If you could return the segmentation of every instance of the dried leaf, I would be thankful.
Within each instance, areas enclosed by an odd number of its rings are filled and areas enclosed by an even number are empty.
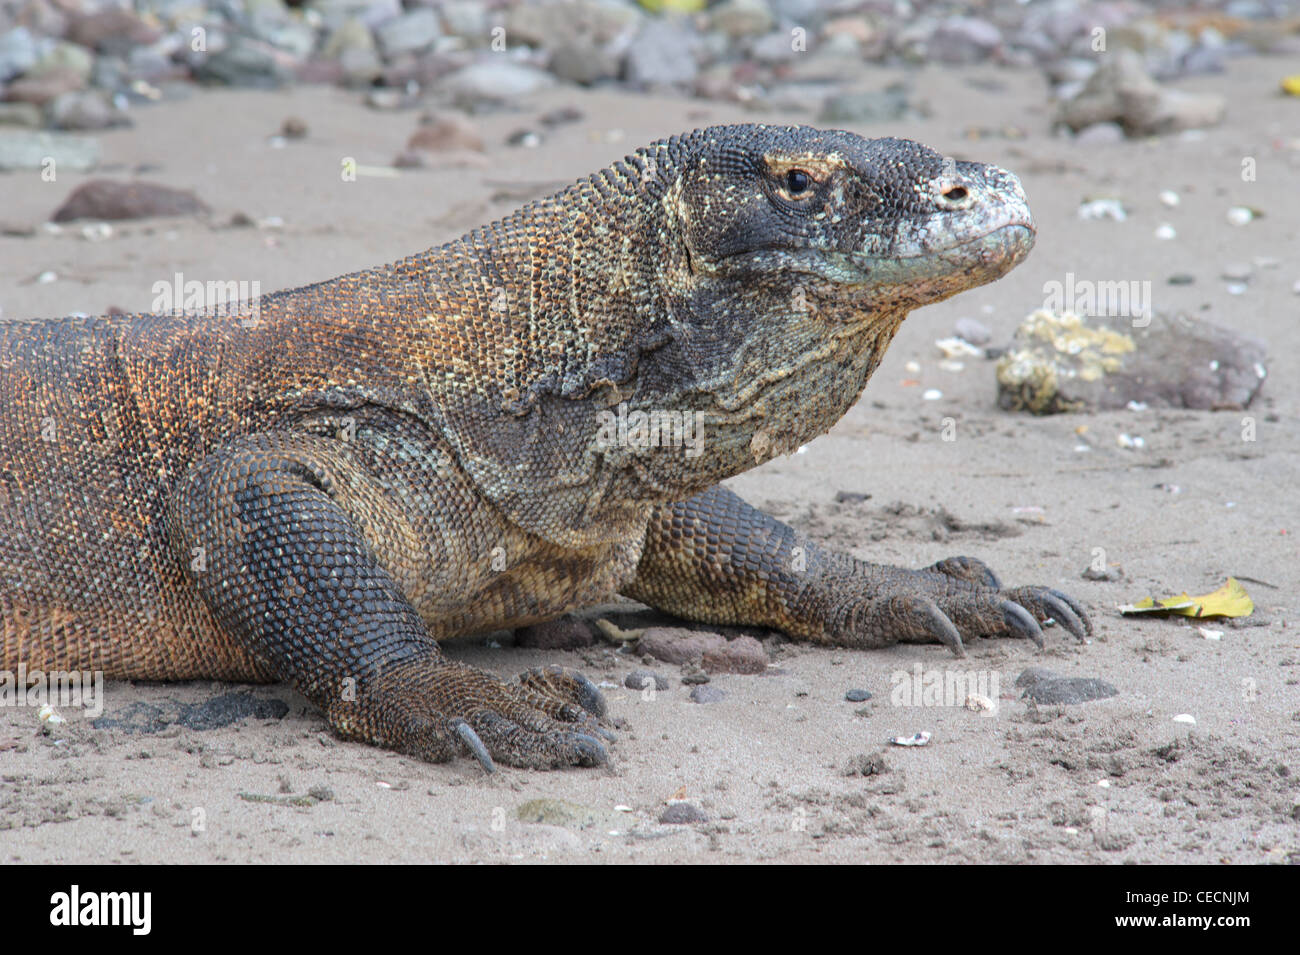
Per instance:
[[[1242,617],[1250,615],[1254,609],[1253,602],[1239,581],[1230,577],[1224,585],[1212,593],[1193,597],[1185,592],[1177,596],[1156,601],[1151,597],[1147,597],[1137,603],[1120,607],[1121,614],[1173,614],[1191,617]]]

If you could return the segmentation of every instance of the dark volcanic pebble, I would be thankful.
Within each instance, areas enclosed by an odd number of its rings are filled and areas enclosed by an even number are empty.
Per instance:
[[[872,699],[872,692],[862,689],[849,689],[845,695],[845,700],[849,702],[863,702]]]
[[[1044,668],[1034,667],[1021,672],[1016,681],[1016,686],[1022,689],[1022,695],[1043,704],[1076,704],[1116,696],[1119,692],[1114,686],[1097,678],[1075,677],[1065,677]]]

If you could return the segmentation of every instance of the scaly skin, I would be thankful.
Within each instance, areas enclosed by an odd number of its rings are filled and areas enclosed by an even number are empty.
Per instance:
[[[601,696],[583,676],[552,667],[506,682],[444,658],[437,640],[549,619],[620,591],[692,620],[765,625],[817,642],[869,648],[901,641],[943,642],[960,654],[964,638],[1010,634],[1042,640],[1039,623],[1052,617],[1081,639],[1091,626],[1078,603],[1045,588],[1006,590],[980,562],[957,557],[920,572],[869,564],[818,548],[716,484],[828,430],[857,398],[908,310],[1002,276],[1029,252],[1034,230],[1019,182],[996,167],[950,163],[920,144],[798,127],[715,127],[653,144],[558,194],[446,245],[390,265],[262,298],[254,315],[148,315],[0,325],[0,665],[100,670],[111,678],[289,680],[323,710],[338,734],[438,761],[460,754],[532,767],[602,764],[608,757]],[[640,413],[701,421],[698,440],[648,447],[634,424]],[[610,413],[633,423],[632,438],[609,439]]]

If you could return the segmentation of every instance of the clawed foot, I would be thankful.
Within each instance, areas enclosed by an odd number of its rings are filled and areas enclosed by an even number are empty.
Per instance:
[[[478,669],[437,657],[398,665],[371,680],[353,702],[339,700],[329,707],[329,722],[344,738],[359,739],[435,762],[447,761],[460,754],[475,757],[486,772],[494,772],[496,763],[540,769],[603,765],[610,759],[605,744],[616,738],[603,724],[605,701],[596,686],[582,674],[556,666],[527,671],[508,684]]]
[[[833,635],[837,641],[851,646],[882,646],[897,642],[943,643],[958,657],[965,656],[964,639],[1009,636],[1029,639],[1042,649],[1045,643],[1041,624],[1054,621],[1083,644],[1093,634],[1093,625],[1086,611],[1075,599],[1055,589],[1034,586],[1004,589],[997,575],[982,562],[965,556],[946,559],[912,575],[887,595],[871,597],[848,605]]]

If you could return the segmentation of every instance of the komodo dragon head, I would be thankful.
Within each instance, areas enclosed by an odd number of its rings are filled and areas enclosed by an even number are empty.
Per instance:
[[[919,143],[803,127],[739,125],[708,128],[660,141],[462,241],[493,256],[485,273],[516,276],[503,297],[511,336],[529,343],[482,364],[498,370],[499,413],[457,409],[476,398],[447,392],[441,402],[454,421],[447,432],[482,489],[524,525],[572,544],[617,534],[620,520],[634,521],[644,501],[686,497],[826,432],[856,400],[908,310],[999,278],[1023,259],[1033,245],[1035,228],[1017,177],[994,166],[954,161]],[[495,419],[491,428],[476,424],[486,413]]]
[[[663,244],[662,283],[668,291],[667,342],[642,358],[632,405],[645,410],[680,409],[704,413],[703,451],[694,457],[657,454],[639,455],[647,481],[705,486],[778,454],[786,453],[829,429],[856,400],[907,311],[999,278],[1027,256],[1036,235],[1024,192],[1016,176],[994,166],[954,161],[919,143],[891,138],[870,140],[848,132],[799,127],[742,126],[707,129],[641,150],[627,162],[660,167]]]

